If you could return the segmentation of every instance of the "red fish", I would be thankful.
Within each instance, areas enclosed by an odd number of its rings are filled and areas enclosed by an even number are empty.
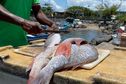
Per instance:
[[[57,71],[61,69],[72,67],[79,67],[85,64],[95,61],[98,57],[98,53],[96,49],[91,45],[87,44],[87,43],[84,39],[80,38],[70,38],[63,41],[63,42],[59,44],[56,50],[54,57],[53,56],[51,60],[48,60],[48,63],[45,63],[46,65],[42,67],[40,66],[41,64],[41,63],[44,63],[42,62],[40,62],[40,63],[40,65],[34,65],[38,67],[39,67],[39,71],[36,73],[32,73],[32,72],[30,73],[31,79],[29,79],[29,84],[49,84],[50,81],[55,71]],[[47,59],[42,60],[40,59],[35,60],[38,62],[40,61],[45,61]],[[47,49],[48,53],[48,56],[50,51],[51,53],[53,52],[48,50],[50,49]],[[45,55],[47,54],[43,54],[45,53],[45,51],[42,55]],[[43,64],[41,65],[45,65]]]

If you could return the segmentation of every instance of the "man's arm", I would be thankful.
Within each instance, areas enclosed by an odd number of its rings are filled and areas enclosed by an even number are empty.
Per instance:
[[[21,24],[24,20],[24,19],[13,14],[8,11],[1,5],[0,6],[0,20],[3,20],[17,25],[21,25]]]
[[[34,22],[26,20],[22,18],[11,13],[7,10],[0,4],[0,20],[3,20],[17,25],[21,26],[24,30],[30,34],[35,34],[43,32],[42,31],[40,28],[40,24],[38,22]]]
[[[38,21],[42,24],[48,25],[50,27],[55,27],[55,23],[51,20],[42,12],[41,7],[39,4],[33,4],[32,8],[35,16]]]

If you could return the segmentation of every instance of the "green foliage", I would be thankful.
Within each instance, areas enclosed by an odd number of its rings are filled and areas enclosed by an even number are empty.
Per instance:
[[[81,18],[94,16],[92,15],[95,15],[94,11],[91,10],[87,8],[79,6],[73,6],[69,8],[68,8],[65,13],[66,15],[66,17]]]
[[[51,7],[42,7],[42,11],[46,14],[48,14],[54,11],[52,9]]]
[[[121,3],[117,5],[118,4],[110,6],[109,5],[105,3],[103,4],[97,5],[96,7],[98,11],[100,17],[109,18],[112,16],[110,15],[116,15],[117,13],[118,8],[120,7]]]
[[[103,11],[103,16],[109,16],[117,14],[118,5],[117,7],[117,5],[113,5],[113,6],[105,8]]]
[[[53,12],[53,8],[52,10],[51,4],[45,3],[44,6],[45,4],[44,8],[43,6],[41,10],[47,15],[51,15]]]
[[[79,6],[71,6],[73,7],[69,7],[67,10],[67,12],[76,13],[76,11],[83,12],[84,11],[83,7]]]
[[[126,14],[121,14],[117,16],[117,19],[123,22],[124,21],[126,21]]]
[[[69,8],[66,10],[67,15],[70,16],[75,17],[79,17],[82,13],[83,15],[83,11],[84,11],[83,7],[77,6],[73,6]]]

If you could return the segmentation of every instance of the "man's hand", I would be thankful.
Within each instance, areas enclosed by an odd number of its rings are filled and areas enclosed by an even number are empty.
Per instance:
[[[59,30],[58,26],[54,23],[49,27],[49,30],[54,30],[58,31]]]
[[[23,21],[21,25],[25,31],[29,33],[30,34],[35,34],[42,33],[41,25],[37,22],[35,22],[26,20],[24,21]]]
[[[51,28],[56,29],[58,29],[58,27],[54,22],[51,27]]]

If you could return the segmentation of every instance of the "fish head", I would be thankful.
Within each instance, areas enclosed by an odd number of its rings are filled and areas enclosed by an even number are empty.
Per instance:
[[[61,39],[61,35],[59,34],[51,34],[47,39],[45,42],[44,46],[47,48],[48,47],[53,47],[58,44],[60,43]]]

